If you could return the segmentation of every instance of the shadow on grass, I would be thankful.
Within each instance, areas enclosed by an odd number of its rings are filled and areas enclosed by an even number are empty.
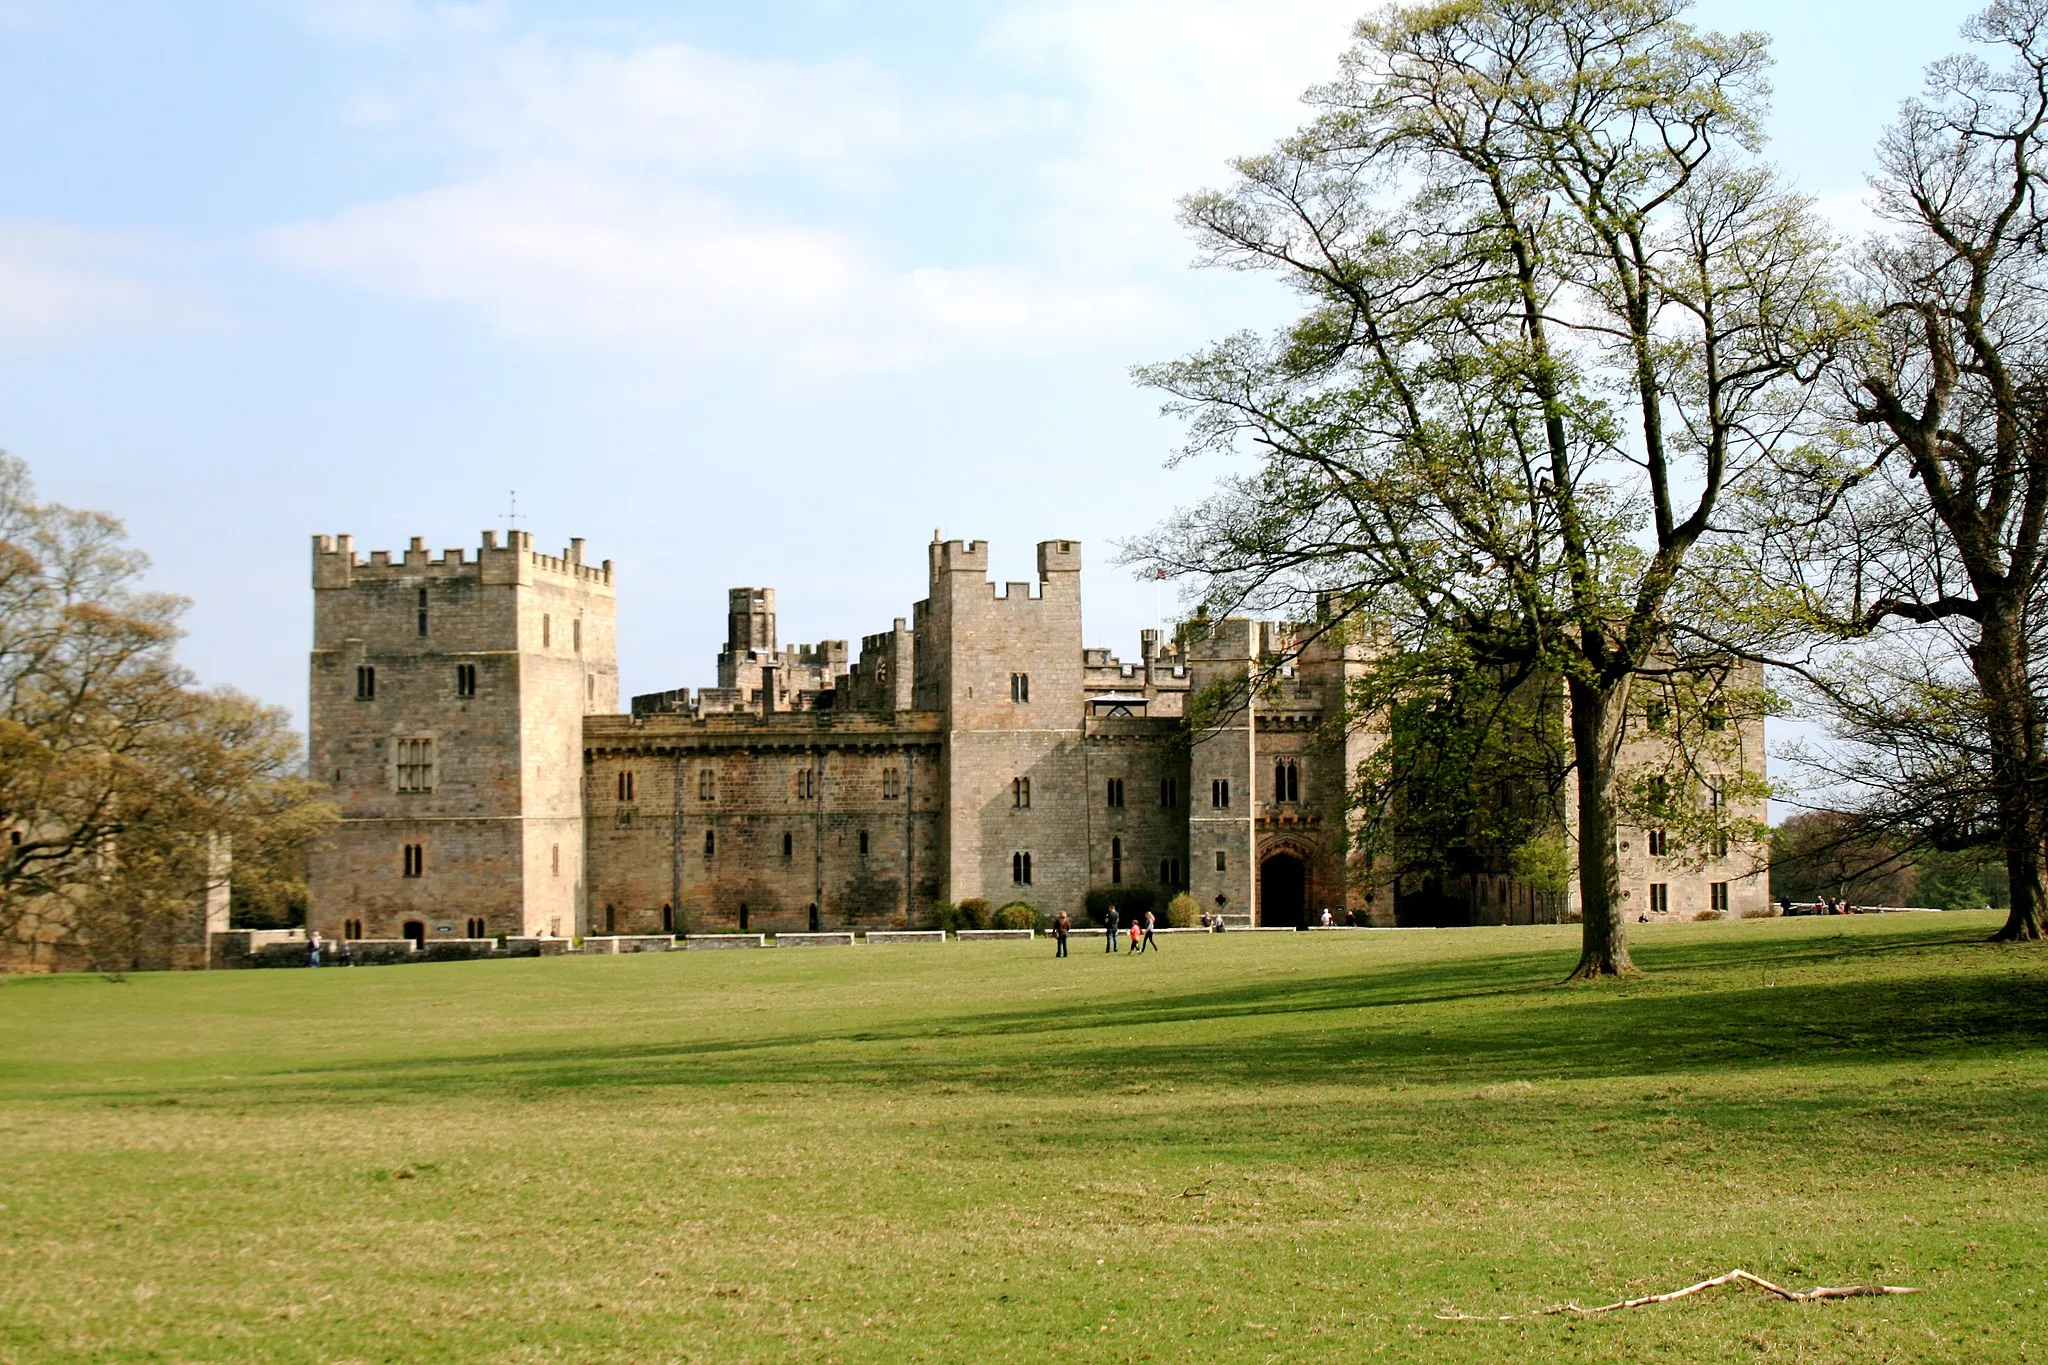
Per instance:
[[[861,1028],[807,1032],[765,1022],[760,1036],[470,1052],[302,1068],[228,1086],[172,1087],[195,1099],[216,1088],[246,1103],[271,1089],[278,1100],[463,1093],[544,1096],[670,1087],[736,1088],[834,1084],[934,1087],[1056,1095],[1138,1083],[1246,1088],[1332,1085],[1387,1086],[1557,1078],[1668,1077],[1770,1066],[1805,1068],[2032,1049],[2048,1040],[2048,959],[2018,948],[1996,957],[1956,956],[1968,937],[1844,937],[1670,944],[1646,951],[1659,973],[1641,981],[1588,987],[1557,985],[1573,957],[1568,951],[1490,955],[1340,973],[1264,975],[1220,989],[1192,990],[1133,1000],[1073,1002],[917,1017],[877,1010]],[[1855,979],[1763,983],[1773,972],[1856,961],[1883,966]],[[124,1093],[94,1086],[94,1095],[114,1100]]]

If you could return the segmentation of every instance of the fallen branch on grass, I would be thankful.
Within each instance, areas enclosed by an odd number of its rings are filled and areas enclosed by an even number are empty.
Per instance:
[[[1201,1197],[1206,1197],[1208,1186],[1213,1183],[1213,1178],[1185,1190],[1177,1197],[1183,1199]]]
[[[1503,1321],[1523,1317],[1563,1314],[1591,1315],[1675,1300],[1729,1283],[1746,1283],[1787,1301],[1802,1302],[1872,1296],[1904,1295],[1919,1292],[1917,1288],[1882,1285],[1875,1286],[1817,1287],[1803,1291],[1789,1290],[1739,1268],[1672,1292],[1624,1300],[1587,1309],[1572,1302],[1553,1306],[1536,1313],[1498,1315],[1494,1317],[1450,1311],[1437,1314],[1439,1320],[1478,1321]]]

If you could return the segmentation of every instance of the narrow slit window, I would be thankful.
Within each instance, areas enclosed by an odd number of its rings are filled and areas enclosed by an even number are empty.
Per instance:
[[[1227,856],[1226,852],[1222,850],[1215,851],[1215,870],[1219,872],[1223,872],[1227,870]]]
[[[715,830],[705,830],[703,844],[703,856],[707,859],[714,857],[716,847]]]
[[[793,858],[793,833],[785,832],[782,837],[782,857],[786,860]]]
[[[1122,884],[1123,850],[1120,838],[1113,838],[1111,854],[1111,884]]]
[[[859,856],[864,859],[868,857],[870,844],[868,831],[859,831],[858,840],[858,846]]]
[[[416,616],[417,634],[421,637],[426,637],[429,632],[428,590],[423,587],[417,591],[417,611]]]
[[[1124,807],[1125,785],[1123,778],[1109,778],[1107,782],[1107,807],[1119,809]]]
[[[474,697],[477,692],[477,666],[473,664],[459,664],[456,668],[456,689],[458,697],[469,698]]]
[[[376,686],[375,666],[357,666],[355,697],[360,700],[371,700],[375,698]]]
[[[423,844],[410,843],[403,846],[402,864],[404,878],[418,878],[423,876],[424,860]]]
[[[551,617],[543,613],[542,622],[542,645],[544,649],[551,646]]]
[[[572,649],[580,654],[582,646],[581,617],[572,620]]]
[[[617,777],[617,799],[621,802],[631,802],[635,800],[635,774],[631,771],[621,771]]]

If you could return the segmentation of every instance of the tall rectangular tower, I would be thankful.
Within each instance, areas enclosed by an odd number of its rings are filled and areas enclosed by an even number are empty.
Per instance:
[[[1186,647],[1191,687],[1188,704],[1196,727],[1191,737],[1188,890],[1206,910],[1257,922],[1257,699],[1250,688],[1258,673],[1258,625],[1242,617],[1189,623]]]
[[[432,938],[552,932],[566,937],[585,930],[582,729],[583,715],[618,710],[613,568],[585,565],[580,538],[558,557],[535,552],[528,532],[511,531],[502,547],[488,530],[475,561],[457,549],[432,558],[418,537],[396,562],[383,550],[358,561],[350,536],[314,537],[315,639],[311,659],[309,746],[311,770],[341,811],[341,823],[312,860],[309,926],[331,936]]]
[[[1028,902],[1047,915],[1065,910],[1079,919],[1088,885],[1088,797],[1083,746],[1083,651],[1080,590],[1081,549],[1077,541],[1046,541],[1037,546],[1038,583],[1007,582],[1000,593],[989,579],[986,543],[935,540],[930,547],[930,596],[917,610],[917,706],[946,713],[946,898]]]

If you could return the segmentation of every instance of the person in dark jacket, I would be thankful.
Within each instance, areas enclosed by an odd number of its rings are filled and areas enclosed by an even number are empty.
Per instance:
[[[1120,916],[1116,906],[1110,905],[1104,915],[1106,952],[1113,953],[1118,952],[1118,945]]]
[[[1057,944],[1056,958],[1064,958],[1068,956],[1068,942],[1070,927],[1070,919],[1066,912],[1062,911],[1055,920],[1053,929]]]

